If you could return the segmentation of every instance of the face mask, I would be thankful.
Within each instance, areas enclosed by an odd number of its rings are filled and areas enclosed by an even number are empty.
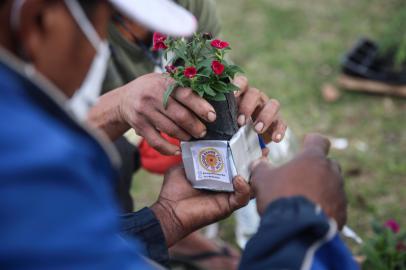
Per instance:
[[[76,0],[65,0],[65,3],[73,17],[84,33],[91,44],[92,44],[96,51],[96,56],[95,56],[88,72],[81,86],[74,95],[69,102],[69,106],[79,119],[85,120],[89,110],[97,101],[101,91],[110,56],[110,52],[108,42],[101,40],[93,26],[88,19],[80,5]]]
[[[96,51],[96,55],[92,62],[89,70],[80,88],[76,92],[74,96],[70,99],[68,104],[72,111],[81,119],[85,119],[88,111],[96,102],[100,93],[102,85],[110,56],[110,50],[107,42],[101,39],[91,23],[88,19],[82,8],[76,0],[64,0],[65,3],[72,16]],[[14,0],[11,12],[11,25],[14,31],[19,30],[20,17],[21,9],[25,2],[25,0]],[[35,75],[35,68],[29,63],[27,63],[27,70],[31,71],[27,76]]]

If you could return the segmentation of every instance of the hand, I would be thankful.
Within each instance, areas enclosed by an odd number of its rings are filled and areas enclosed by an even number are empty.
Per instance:
[[[167,108],[163,108],[163,95],[167,88],[173,81],[161,74],[151,73],[140,77],[127,84],[100,97],[99,101],[92,109],[89,114],[88,119],[89,123],[95,127],[104,131],[111,140],[115,140],[131,127],[135,130],[137,134],[145,138],[150,145],[163,154],[172,155],[179,155],[180,151],[179,147],[171,144],[161,137],[159,131],[181,140],[189,140],[193,137],[197,138],[204,137],[206,133],[206,128],[201,119],[212,123],[216,118],[216,114],[212,106],[205,100],[194,93],[191,89],[185,88],[177,88],[168,99]]]
[[[181,239],[188,234],[200,228],[229,216],[232,212],[241,207],[246,205],[249,201],[251,192],[249,184],[245,182],[242,178],[238,176],[233,179],[235,193],[222,193],[199,190],[193,188],[186,178],[183,167],[177,167],[168,172],[165,176],[163,184],[158,200],[151,208],[159,220],[169,247]]]
[[[249,86],[247,78],[243,76],[238,76],[234,79],[233,83],[241,89],[235,94],[237,98],[239,115],[238,118],[238,124],[241,126],[247,123],[247,120],[251,117],[254,121],[255,130],[260,134],[262,134],[266,142],[269,143],[270,141],[279,142],[283,139],[287,127],[281,118],[279,114],[280,105],[278,101],[274,99],[269,99],[264,93],[257,89]]]
[[[346,222],[346,201],[341,172],[339,165],[333,161],[327,158],[330,145],[329,141],[325,138],[319,135],[309,135],[305,138],[303,151],[295,158],[290,162],[278,168],[273,168],[265,161],[260,161],[253,165],[253,170],[251,178],[251,184],[256,195],[258,211],[261,215],[268,205],[273,201],[283,197],[298,196],[303,196],[322,207],[325,213],[336,220],[340,229]]]
[[[169,98],[166,110],[163,106],[163,97],[164,93],[173,80],[160,74],[149,74],[138,78],[123,87],[124,91],[120,105],[120,110],[123,120],[135,129],[136,133],[145,138],[150,145],[161,153],[171,155],[180,153],[179,147],[171,144],[160,136],[159,131],[162,131],[172,137],[186,141],[191,139],[191,137],[198,138],[204,137],[206,133],[206,128],[200,119],[210,122],[216,120],[216,114],[213,108],[207,101],[200,97],[188,88],[177,88]]]

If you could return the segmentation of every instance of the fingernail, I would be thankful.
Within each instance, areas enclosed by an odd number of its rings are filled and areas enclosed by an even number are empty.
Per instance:
[[[200,138],[202,138],[206,136],[207,132],[206,130],[200,134]]]
[[[276,136],[276,140],[279,141],[282,139],[282,135],[281,134],[277,134]]]
[[[238,124],[241,126],[245,125],[245,115],[241,114],[241,116],[240,114],[237,120]]]
[[[264,127],[264,124],[262,122],[258,122],[255,126],[255,130],[259,133],[261,132]]]
[[[208,119],[211,123],[212,122],[216,120],[216,114],[214,112],[210,111],[208,114]]]
[[[243,181],[241,177],[240,176],[236,176],[235,179],[235,184],[237,188],[241,187]]]
[[[182,153],[180,152],[182,151],[179,150],[175,151],[174,155],[177,156],[178,156]]]

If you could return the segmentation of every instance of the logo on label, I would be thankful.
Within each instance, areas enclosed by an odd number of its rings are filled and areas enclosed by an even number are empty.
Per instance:
[[[202,167],[206,170],[211,173],[218,173],[224,170],[224,162],[222,157],[220,153],[217,149],[213,148],[203,148],[199,153],[199,162]]]

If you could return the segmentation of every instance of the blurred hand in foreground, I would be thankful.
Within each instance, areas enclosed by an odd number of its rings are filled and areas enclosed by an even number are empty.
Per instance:
[[[330,146],[329,140],[317,134],[312,134],[305,137],[303,151],[287,164],[277,168],[272,168],[268,161],[262,160],[254,163],[251,179],[251,184],[257,199],[257,205],[259,213],[262,214],[270,203],[282,197],[299,196],[303,196],[315,203],[320,205],[326,214],[336,220],[340,229],[346,224],[346,199],[343,187],[343,180],[340,168],[338,164],[327,157]]]
[[[215,192],[194,189],[186,178],[184,170],[181,166],[168,171],[165,177],[158,200],[151,208],[159,220],[169,247],[190,233],[209,224],[225,218],[237,209],[246,205],[250,201],[251,190],[250,186],[245,180],[238,176],[234,178],[233,182],[235,191],[233,193]]]

